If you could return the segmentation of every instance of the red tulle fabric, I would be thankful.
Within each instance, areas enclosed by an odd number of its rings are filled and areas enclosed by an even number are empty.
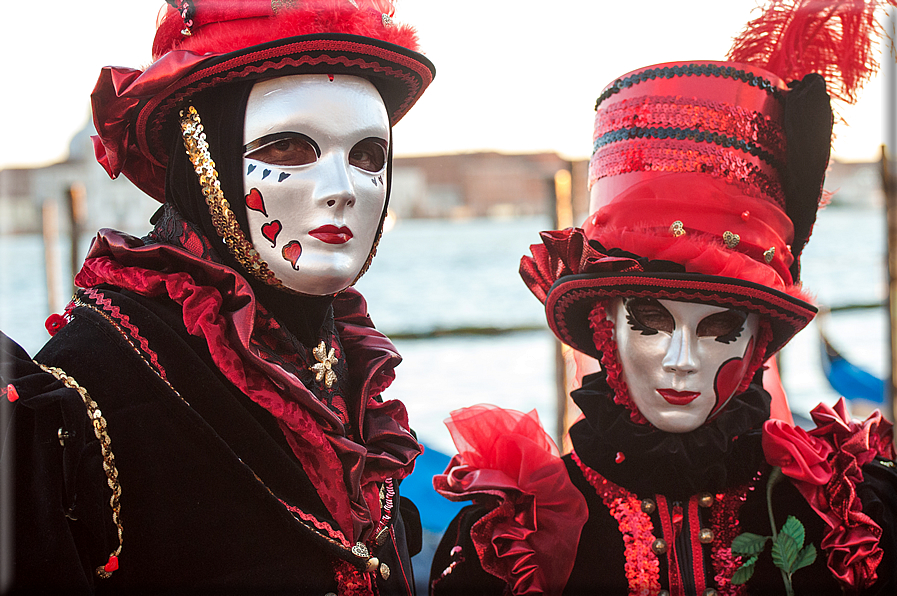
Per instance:
[[[542,427],[535,410],[527,414],[486,405],[479,405],[452,412],[446,423],[458,451],[443,474],[434,477],[434,488],[449,500],[474,500],[494,503],[496,507],[473,526],[472,535],[483,569],[507,582],[512,594],[561,594],[572,570],[581,531],[589,514],[584,498],[571,482],[557,448]]]
[[[759,17],[749,22],[735,40],[726,60],[760,66],[787,81],[800,80],[808,73],[819,73],[829,84],[829,94],[849,103],[855,103],[859,89],[878,69],[871,43],[881,29],[876,20],[876,10],[887,5],[897,5],[896,1],[842,0],[769,0]]]
[[[549,290],[554,282],[567,275],[608,272],[641,271],[641,267],[635,259],[608,256],[599,252],[590,245],[582,229],[576,228],[568,228],[564,230],[545,231],[540,233],[543,243],[529,246],[533,257],[526,256],[522,257],[519,272],[524,282],[537,298],[544,304]]]
[[[862,510],[862,504],[856,492],[857,485],[863,481],[862,466],[872,461],[875,456],[894,459],[893,426],[876,411],[863,422],[850,419],[845,401],[842,397],[833,408],[821,403],[811,413],[817,427],[808,432],[778,420],[769,420],[764,425],[762,442],[765,455],[770,464],[780,467],[828,526],[821,545],[827,554],[827,565],[849,593],[857,592],[872,586],[877,578],[877,568],[884,556],[879,543],[883,530]]]
[[[187,332],[206,340],[213,361],[229,381],[276,418],[288,442],[339,527],[351,542],[367,538],[379,518],[378,484],[389,478],[401,479],[410,474],[420,446],[410,433],[405,405],[397,401],[379,402],[373,398],[390,383],[400,358],[389,340],[373,328],[362,296],[350,288],[334,300],[337,331],[353,369],[359,397],[357,427],[363,438],[360,444],[346,437],[340,419],[293,376],[278,366],[259,357],[252,346],[256,306],[254,296],[247,282],[230,268],[206,261],[178,248],[163,244],[143,245],[140,240],[109,230],[101,230],[74,282],[85,289],[106,283],[150,297],[168,296],[181,306]]]
[[[587,221],[586,233],[605,246],[619,248],[647,258],[674,262],[683,266],[687,272],[735,278],[759,284],[794,296],[808,302],[812,302],[811,297],[792,283],[790,273],[783,269],[779,270],[739,251],[725,248],[719,237],[694,233],[685,236],[686,240],[672,236],[666,227],[662,230],[652,229],[622,228],[603,226],[591,229]]]

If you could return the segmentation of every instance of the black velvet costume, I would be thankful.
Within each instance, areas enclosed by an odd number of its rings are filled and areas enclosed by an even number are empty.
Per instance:
[[[293,517],[285,503],[334,526],[332,520],[271,415],[234,388],[215,367],[202,340],[186,333],[177,305],[163,300],[148,300],[132,293],[105,289],[99,295],[119,309],[153,349],[168,379],[162,380],[135,338],[112,321],[96,299],[85,299],[72,311],[73,319],[34,357],[38,363],[61,368],[89,391],[106,420],[122,488],[121,511],[123,534],[120,568],[107,579],[97,579],[93,570],[104,565],[117,540],[101,449],[80,396],[40,368],[4,335],[4,383],[14,382],[20,397],[13,405],[4,399],[3,468],[10,471],[15,488],[14,580],[12,593],[324,594],[337,591],[332,560],[342,557],[359,564],[309,523]],[[382,546],[373,553],[393,571],[389,581],[378,580],[381,594],[408,594],[413,583],[409,559],[420,547],[420,521],[413,503],[397,496],[393,520]],[[59,432],[68,433],[63,446],[58,439]]]
[[[632,423],[628,408],[614,403],[604,372],[585,377],[582,387],[571,395],[586,416],[569,431],[575,452],[583,464],[642,499],[651,499],[657,509],[650,514],[655,536],[665,538],[660,512],[664,499],[671,514],[681,504],[684,517],[677,539],[683,594],[695,594],[695,565],[690,556],[698,536],[688,527],[713,528],[712,515],[724,495],[734,495],[740,487],[750,486],[737,514],[738,532],[771,535],[765,490],[771,470],[761,449],[761,426],[769,415],[770,396],[756,383],[734,399],[718,417],[691,433],[676,434],[660,432],[650,426]],[[620,595],[630,594],[625,569],[627,546],[618,523],[570,453],[563,457],[571,482],[587,500],[588,519],[579,538],[574,567],[563,593],[571,596],[587,594]],[[496,506],[488,500],[478,500],[460,512],[445,533],[434,560],[431,573],[431,593],[438,595],[506,594],[506,582],[484,571],[470,532],[473,525]],[[894,542],[897,507],[897,472],[892,461],[878,458],[862,467],[863,481],[856,489],[864,510],[885,531],[880,544],[884,553],[875,585],[862,594],[897,594],[897,546]],[[842,590],[826,566],[826,557],[819,545],[825,527],[821,518],[786,478],[774,485],[773,500],[774,519],[780,528],[790,514],[805,524],[807,542],[814,543],[819,553],[814,563],[793,573],[795,594],[838,595]],[[743,593],[761,595],[786,593],[780,571],[773,564],[768,545]],[[691,527],[687,504],[691,496],[705,492],[716,495],[712,508],[698,507],[700,522]],[[715,589],[717,571],[712,563],[713,543],[701,544],[705,589]],[[669,555],[658,555],[660,589],[670,590]]]
[[[336,296],[314,297],[274,289],[243,273],[216,233],[179,135],[172,135],[165,207],[154,217],[155,230],[144,240],[104,230],[95,241],[87,263],[102,262],[70,305],[58,331],[33,360],[9,338],[2,336],[2,465],[14,507],[10,510],[12,549],[2,553],[12,565],[12,593],[68,593],[283,594],[368,593],[370,580],[376,594],[412,594],[414,583],[409,558],[420,550],[421,531],[417,509],[397,491],[419,449],[399,402],[384,403],[379,397],[401,359],[388,339],[374,329],[362,297],[352,288]],[[245,209],[242,199],[242,123],[250,82],[218,88],[193,100],[203,117],[212,155],[218,157],[222,186],[245,230]],[[344,478],[380,478],[380,508],[366,496],[373,518],[359,537],[370,553],[347,539],[353,529],[341,528],[327,502],[342,495],[324,494],[311,478],[309,465],[320,478],[340,485]],[[307,406],[343,447],[335,467],[298,456],[276,411]],[[144,288],[157,274],[172,284],[189,275],[185,300],[205,295],[208,307],[193,321],[184,300]],[[333,388],[315,374],[313,349],[322,341],[338,355]],[[261,379],[278,387],[285,404],[265,407],[233,383],[237,377],[255,389]],[[113,460],[105,456],[85,397],[36,363],[56,368],[87,392],[108,439]],[[357,521],[359,486],[343,487],[355,501],[346,501]],[[111,505],[113,481],[107,481],[110,460],[122,495]],[[119,275],[122,283],[96,281],[106,275]],[[209,336],[205,326],[223,330],[221,336]],[[255,359],[247,362],[239,340]],[[380,561],[372,571],[368,554]],[[97,577],[105,565],[110,577]]]

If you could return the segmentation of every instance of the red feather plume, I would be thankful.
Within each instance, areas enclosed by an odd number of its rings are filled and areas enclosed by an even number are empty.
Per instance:
[[[897,0],[770,0],[760,16],[747,24],[743,32],[735,40],[726,60],[760,66],[788,82],[801,79],[807,74],[815,72],[823,76],[829,85],[829,93],[836,98],[853,104],[861,87],[879,68],[872,50],[872,43],[881,33],[881,27],[876,18],[877,10],[886,5],[897,6]]]

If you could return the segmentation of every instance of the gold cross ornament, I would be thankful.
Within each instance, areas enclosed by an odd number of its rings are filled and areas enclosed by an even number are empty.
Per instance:
[[[321,341],[319,345],[313,349],[313,355],[318,362],[309,368],[316,373],[315,379],[318,383],[323,380],[326,387],[330,389],[337,378],[336,374],[331,367],[339,361],[334,355],[335,348],[330,348],[329,354],[324,341]]]

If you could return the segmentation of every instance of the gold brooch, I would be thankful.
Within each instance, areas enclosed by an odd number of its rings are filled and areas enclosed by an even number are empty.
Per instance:
[[[669,229],[670,234],[676,237],[684,236],[686,233],[683,222],[678,220],[672,223]]]
[[[740,241],[740,235],[736,234],[726,230],[723,234],[723,239],[725,244],[727,248],[732,249],[736,248]]]
[[[769,264],[773,259],[775,255],[775,247],[771,247],[763,253],[764,259],[767,264]]]
[[[331,347],[328,354],[324,340],[313,350],[313,355],[318,362],[309,368],[316,373],[315,379],[318,383],[323,380],[326,387],[331,388],[337,377],[336,373],[332,370],[332,366],[336,364],[338,360],[334,355],[335,349]]]

